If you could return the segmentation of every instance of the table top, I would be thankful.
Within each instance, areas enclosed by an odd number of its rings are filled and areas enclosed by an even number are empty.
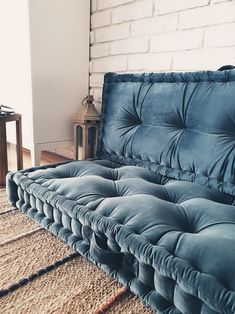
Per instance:
[[[0,115],[0,121],[3,122],[17,121],[18,120],[21,118],[21,114],[15,113],[7,115]]]

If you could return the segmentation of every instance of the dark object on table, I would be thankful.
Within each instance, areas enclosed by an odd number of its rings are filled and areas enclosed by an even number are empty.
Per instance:
[[[7,115],[12,114],[15,112],[14,109],[8,106],[2,105],[0,105],[0,115],[3,116]]]

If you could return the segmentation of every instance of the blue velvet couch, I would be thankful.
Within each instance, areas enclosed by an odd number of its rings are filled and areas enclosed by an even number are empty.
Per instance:
[[[28,169],[8,174],[8,197],[11,203],[16,204],[19,209],[55,235],[73,247],[75,251],[92,261],[140,297],[153,309],[159,313],[170,314],[196,314],[235,313],[235,69],[220,71],[207,71],[183,73],[106,74],[103,91],[102,117],[97,159],[64,163]]]

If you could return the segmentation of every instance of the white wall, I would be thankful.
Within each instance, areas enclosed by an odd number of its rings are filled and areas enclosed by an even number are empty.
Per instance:
[[[30,71],[29,42],[28,8],[28,0],[22,0],[18,1],[14,0],[0,0],[0,104],[10,105],[18,112],[22,114],[23,132],[23,145],[28,148],[31,146],[33,133],[32,132],[31,92]],[[7,133],[9,141],[15,142],[15,127],[8,123]]]
[[[90,87],[98,106],[100,107],[103,78],[104,73],[110,71],[124,72],[149,71],[185,71],[209,69],[214,70],[225,64],[235,64],[235,0],[92,0],[92,30],[90,35],[91,41]]]
[[[72,145],[73,133],[72,116],[77,113],[80,108],[82,100],[88,93],[89,63],[90,4],[89,0],[0,0],[0,103],[13,106],[16,111],[22,114],[23,134],[23,146],[30,149],[33,159],[39,159],[41,149],[55,149]],[[15,142],[15,129],[9,124],[8,131],[8,141]]]
[[[88,94],[88,82],[89,70],[88,66],[89,44],[89,1],[85,0],[29,0],[31,53],[32,75],[33,101],[34,133],[34,142],[38,144],[67,141],[72,141],[73,137],[72,115],[78,112],[82,99]]]

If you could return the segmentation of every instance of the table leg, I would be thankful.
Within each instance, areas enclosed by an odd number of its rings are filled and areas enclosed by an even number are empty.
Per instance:
[[[6,175],[8,171],[7,151],[7,147],[6,130],[6,126],[5,121],[1,122],[0,123],[0,186],[5,186],[6,182]]]
[[[21,117],[18,118],[20,119],[16,121],[16,142],[17,160],[17,169],[20,170],[23,168],[23,160],[22,143],[22,132]]]

